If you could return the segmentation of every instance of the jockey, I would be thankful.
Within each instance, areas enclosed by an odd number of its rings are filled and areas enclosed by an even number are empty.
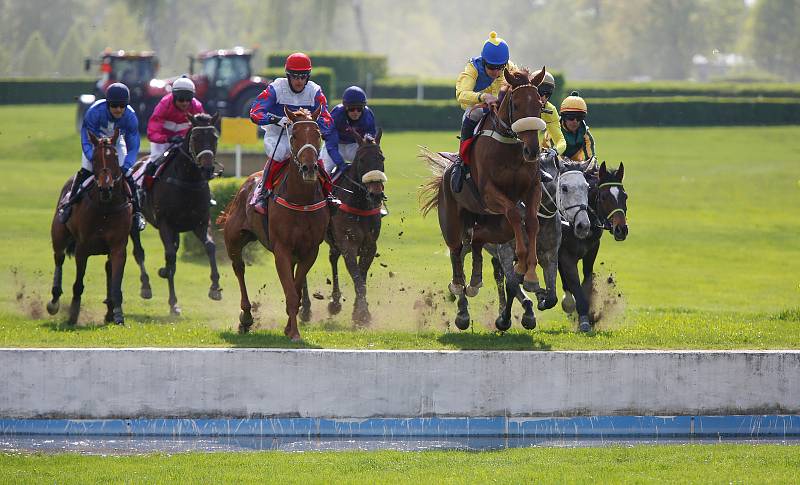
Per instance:
[[[514,64],[509,61],[510,54],[508,44],[493,31],[483,45],[481,55],[470,59],[456,81],[456,98],[464,112],[462,119],[461,139],[459,154],[467,147],[467,142],[473,137],[474,131],[483,115],[489,111],[489,107],[497,105],[499,92],[504,81],[502,75],[504,68],[515,69]],[[453,175],[454,179],[461,181],[461,164],[457,164]],[[454,183],[460,192],[460,181]]]
[[[121,83],[113,83],[106,90],[106,98],[95,102],[86,112],[81,129],[82,157],[81,169],[77,172],[70,190],[70,198],[62,207],[59,212],[59,219],[62,223],[66,223],[71,213],[71,207],[80,197],[82,185],[93,173],[92,159],[94,147],[89,138],[88,133],[92,133],[98,137],[112,137],[115,129],[119,129],[120,135],[117,140],[118,161],[133,194],[132,200],[133,210],[133,226],[140,230],[144,228],[144,222],[136,193],[136,187],[129,171],[136,161],[139,149],[140,141],[138,129],[138,119],[132,107],[128,105],[130,98],[129,88]]]
[[[272,178],[276,172],[282,168],[292,155],[289,140],[291,133],[291,123],[284,113],[284,106],[293,111],[304,108],[312,112],[321,107],[317,122],[323,134],[329,131],[332,120],[327,108],[326,98],[320,86],[310,80],[311,68],[311,60],[306,54],[297,52],[288,56],[285,65],[286,77],[275,79],[253,102],[250,112],[250,118],[254,123],[262,126],[265,131],[264,143],[267,159],[254,203],[255,210],[262,214],[266,213],[267,200],[274,188]],[[329,201],[332,185],[321,159],[318,163],[320,175],[323,179],[323,191]]]
[[[567,145],[561,130],[561,126],[559,114],[557,110],[550,100],[555,88],[555,79],[551,73],[545,72],[544,78],[538,87],[539,96],[543,107],[541,113],[541,117],[546,124],[546,134],[540,131],[540,146],[545,147],[549,145],[544,140],[546,139],[553,144],[549,149],[551,156],[560,156],[565,150]],[[540,70],[533,74],[537,75],[542,71]]]
[[[336,106],[331,112],[332,123],[325,135],[325,144],[322,150],[321,155],[326,171],[331,175],[336,168],[335,174],[331,177],[334,181],[344,172],[355,157],[358,146],[356,139],[352,133],[355,132],[362,137],[368,134],[374,137],[377,133],[374,114],[367,104],[367,98],[365,93],[360,87],[352,86],[346,89],[343,94],[342,103]]]
[[[173,145],[181,143],[191,127],[188,117],[192,115],[199,114],[204,112],[202,104],[194,98],[195,92],[195,84],[187,77],[182,77],[175,80],[172,85],[172,91],[163,97],[155,108],[147,126],[147,134],[152,146],[148,162],[147,174],[152,176],[163,161],[162,155]]]
[[[566,142],[566,148],[562,153],[563,156],[574,161],[585,161],[595,156],[595,145],[594,140],[585,121],[586,116],[588,111],[587,104],[577,91],[573,91],[568,97],[563,100],[560,108],[561,120],[561,130]],[[548,143],[553,146],[552,139]],[[550,134],[548,130],[546,138]]]

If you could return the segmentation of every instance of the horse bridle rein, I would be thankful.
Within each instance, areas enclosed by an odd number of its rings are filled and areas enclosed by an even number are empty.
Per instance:
[[[582,180],[585,180],[583,171],[577,170],[570,170],[560,174],[557,180],[556,197],[556,206],[561,216],[563,222],[572,226],[574,226],[575,221],[580,213],[584,210],[587,214],[587,218],[589,215],[589,208],[587,204],[575,204],[566,207],[562,207],[561,190],[561,181],[568,175],[580,175]],[[568,211],[574,208],[578,208],[571,220],[568,217]]]
[[[290,134],[289,139],[290,146],[290,150],[292,155],[292,159],[295,164],[299,170],[302,170],[302,164],[299,159],[300,154],[305,150],[309,149],[313,150],[315,159],[319,159],[319,149],[315,145],[308,143],[305,144],[301,147],[295,152],[291,145],[293,137],[294,135]],[[315,125],[319,131],[319,128],[316,121],[310,120],[300,120],[292,123],[292,126],[305,123],[309,123]]]
[[[612,224],[611,222],[614,214],[621,212],[625,218],[626,216],[626,211],[620,207],[617,207],[608,214],[603,218],[597,217],[602,224],[603,229],[611,231],[613,230]],[[598,192],[597,194],[598,208],[599,206],[600,189],[607,187],[611,187],[615,186],[619,187],[623,187],[623,184],[620,182],[605,182],[597,186]]]

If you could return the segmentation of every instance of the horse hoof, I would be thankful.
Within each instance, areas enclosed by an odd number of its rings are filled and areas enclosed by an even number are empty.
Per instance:
[[[245,311],[246,310],[241,310],[240,312],[239,319],[240,325],[245,326],[249,328],[254,322],[251,312],[249,310]]]
[[[302,308],[298,316],[299,317],[300,321],[306,323],[310,321],[312,313],[311,309]]]
[[[591,331],[591,326],[588,315],[581,315],[579,318],[579,328],[580,332],[587,332]]]
[[[168,271],[166,267],[161,267],[163,268],[159,268],[158,273],[159,277],[166,279],[168,278]]]
[[[241,336],[242,335],[249,333],[250,327],[250,325],[244,325],[240,324],[238,328],[238,332]]]
[[[328,311],[330,315],[335,315],[339,314],[342,308],[341,302],[332,300],[328,304]]]
[[[468,285],[464,291],[464,292],[467,297],[474,297],[478,295],[480,288],[483,285],[475,286],[474,286]]]
[[[521,323],[523,327],[528,330],[534,330],[537,324],[535,315],[532,306],[532,302],[529,300],[523,303],[524,312],[521,319]]]
[[[298,334],[299,335],[294,335],[290,337],[290,340],[295,343],[298,343],[302,341],[302,339],[300,335]]]
[[[210,288],[208,295],[209,298],[215,301],[220,301],[222,298],[222,290],[218,288]]]
[[[69,316],[67,323],[69,326],[73,326],[77,323],[80,311],[80,301],[73,300],[70,306]]]
[[[510,319],[505,319],[503,315],[499,315],[501,316],[498,316],[495,322],[495,327],[500,331],[506,331],[511,327],[511,323]]]
[[[456,327],[461,330],[465,330],[469,328],[470,322],[470,317],[468,313],[460,313],[456,315],[455,323]]]
[[[464,293],[464,285],[451,282],[448,286],[449,290],[453,296],[462,296]]]
[[[371,315],[368,309],[364,309],[362,310],[354,310],[352,315],[352,319],[355,324],[360,325],[366,325],[370,323],[371,319]]]
[[[537,308],[541,311],[547,310],[553,308],[558,302],[558,298],[554,295],[548,295],[538,300]]]
[[[46,307],[48,314],[53,315],[57,314],[59,310],[60,306],[60,302],[58,301],[51,301],[47,303]]]
[[[113,312],[109,311],[105,314],[104,318],[104,322],[106,323],[110,323],[114,321],[114,316]]]
[[[571,293],[566,293],[562,299],[562,304],[561,302],[562,309],[565,313],[570,314],[575,312],[576,308],[575,300]]]
[[[539,281],[537,280],[529,281],[531,280],[524,280],[523,283],[523,289],[528,292],[534,292],[541,291],[541,289]]]
[[[182,310],[180,306],[176,304],[170,307],[170,314],[174,316],[180,316],[182,312]]]
[[[140,297],[143,299],[151,299],[152,297],[152,291],[150,287],[144,288],[143,286],[140,291]]]
[[[113,320],[115,324],[120,325],[124,325],[124,316],[121,308],[118,307],[113,310]]]

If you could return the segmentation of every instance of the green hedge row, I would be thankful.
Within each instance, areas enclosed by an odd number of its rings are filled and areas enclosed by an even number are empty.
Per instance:
[[[311,57],[313,69],[312,76],[316,73],[318,67],[329,67],[335,72],[337,85],[343,89],[351,85],[365,86],[368,73],[372,75],[372,79],[384,78],[388,72],[388,61],[386,56],[355,52],[338,52],[322,51],[306,53]],[[267,57],[267,67],[283,69],[287,57],[291,52],[274,52]]]
[[[24,78],[11,78],[7,79],[0,79],[0,104],[36,104],[69,103],[75,102],[76,96],[93,92],[93,84],[95,80],[89,78],[64,80],[56,79]]]
[[[588,124],[595,127],[732,125],[751,125],[800,124],[800,98],[769,98],[758,100],[746,98],[688,97],[664,97],[659,98],[586,99],[589,106]],[[388,99],[372,99],[369,104],[375,113],[379,125],[388,130],[459,130],[463,112],[454,101],[416,101]]]
[[[336,94],[336,76],[334,72],[331,68],[323,67],[314,67],[312,74],[312,80],[321,86],[328,100],[329,105],[333,103],[331,98],[336,99],[340,97],[341,93]],[[258,75],[266,78],[270,81],[279,77],[285,77],[286,73],[284,67],[276,68],[267,68],[260,71]]]
[[[419,80],[414,78],[404,77],[389,77],[376,80],[372,88],[372,98],[401,99],[416,99]],[[455,100],[455,79],[440,78],[438,79],[421,79],[423,90],[423,100]],[[553,72],[556,83],[556,89],[552,99],[560,101],[564,96],[564,77],[562,72]]]
[[[670,96],[699,96],[722,97],[758,98],[800,98],[800,83],[766,83],[756,84],[734,83],[703,83],[681,82],[648,82],[644,83],[622,82],[568,82],[567,91],[575,89],[579,90],[582,96],[589,98],[659,97]]]

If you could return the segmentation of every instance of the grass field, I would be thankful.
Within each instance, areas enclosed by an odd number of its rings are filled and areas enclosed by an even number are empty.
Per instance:
[[[246,453],[191,453],[172,455],[108,456],[0,454],[0,483],[60,483],[262,483],[266,482],[298,483],[584,483],[796,483],[800,478],[800,457],[795,446],[715,444],[562,449],[556,448],[511,449],[494,452],[432,451],[410,453],[393,451],[363,452],[296,453],[278,452]]]
[[[472,302],[473,328],[463,333],[448,325],[456,310],[445,295],[451,268],[435,216],[424,219],[418,213],[417,188],[428,178],[428,170],[416,157],[418,144],[437,149],[453,149],[457,142],[453,133],[389,133],[384,136],[391,215],[386,218],[368,289],[374,323],[368,330],[353,330],[349,321],[352,285],[341,264],[345,304],[342,314],[332,319],[326,314],[326,301],[313,299],[313,322],[300,328],[305,338],[300,347],[365,348],[616,349],[629,348],[800,348],[800,185],[797,167],[800,150],[800,127],[763,128],[593,129],[601,157],[615,167],[621,159],[626,165],[630,236],[620,244],[605,236],[596,268],[604,278],[613,275],[615,296],[598,331],[587,336],[574,333],[574,322],[558,308],[537,314],[540,326],[533,332],[523,331],[516,320],[512,331],[502,335],[493,332],[496,293],[488,277],[491,265],[486,260],[487,285]],[[66,261],[61,315],[49,317],[43,309],[50,292],[53,265],[48,230],[60,186],[79,167],[80,145],[72,124],[72,106],[3,106],[0,115],[0,347],[31,346],[292,346],[281,334],[286,318],[271,256],[264,251],[247,271],[252,298],[259,303],[254,334],[237,336],[239,290],[227,260],[220,258],[224,298],[220,303],[207,299],[208,267],[204,260],[178,260],[176,288],[184,313],[180,319],[168,318],[166,282],[154,275],[163,262],[163,251],[156,232],[149,227],[143,235],[155,297],[147,302],[138,298],[138,269],[130,255],[124,284],[126,327],[103,326],[103,259],[90,258],[80,325],[73,330],[63,326],[74,274],[74,260]],[[329,296],[327,250],[325,245],[309,280],[311,292]]]

